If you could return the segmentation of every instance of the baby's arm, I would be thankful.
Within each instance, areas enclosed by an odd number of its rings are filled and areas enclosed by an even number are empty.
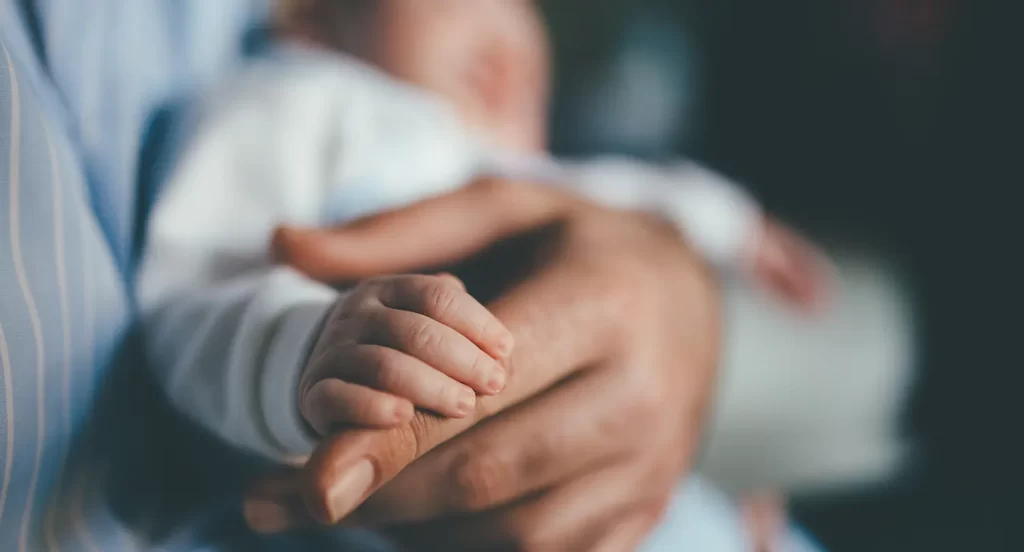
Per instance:
[[[144,259],[136,282],[149,363],[172,403],[183,413],[227,442],[278,460],[311,452],[315,439],[299,411],[298,380],[324,320],[340,293],[288,268],[272,264],[268,244],[277,225],[321,226],[330,191],[359,183],[375,173],[393,136],[407,128],[422,128],[430,141],[437,136],[422,124],[409,127],[389,115],[400,112],[389,96],[375,93],[374,84],[354,74],[286,64],[286,68],[258,66],[207,97],[199,124],[183,151],[150,217]],[[432,150],[430,169],[383,159],[406,170],[405,182],[426,189],[458,170],[437,161],[443,158],[458,166],[472,164],[468,151],[438,152],[439,143]],[[417,185],[426,174],[431,180]]]
[[[323,335],[313,350],[299,385],[303,415],[318,434],[325,435],[339,424],[366,427],[389,427],[411,421],[415,406],[457,419],[469,415],[475,407],[476,394],[494,395],[505,387],[506,373],[500,362],[512,351],[512,337],[502,323],[465,291],[461,281],[451,275],[429,276],[406,275],[371,279],[363,283],[335,306],[325,327],[331,328],[331,333]]]

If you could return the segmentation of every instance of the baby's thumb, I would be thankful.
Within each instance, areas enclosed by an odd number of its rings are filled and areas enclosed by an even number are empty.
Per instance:
[[[286,470],[263,478],[249,488],[243,501],[243,513],[248,526],[257,533],[272,534],[307,529],[320,525],[337,525],[378,489],[393,478],[417,457],[416,437],[406,428],[390,430],[353,430],[340,432],[324,438],[302,468]]]

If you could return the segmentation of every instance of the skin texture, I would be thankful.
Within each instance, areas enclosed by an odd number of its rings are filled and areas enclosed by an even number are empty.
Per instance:
[[[503,324],[466,292],[461,281],[453,276],[402,275],[369,279],[341,299],[331,312],[299,383],[300,406],[307,423],[322,436],[339,426],[390,427],[409,423],[416,407],[459,419],[468,415],[475,409],[476,394],[493,395],[504,389],[506,374],[498,359],[507,358],[513,347],[513,338]]]
[[[279,259],[328,282],[453,263],[471,257],[508,238],[528,236],[508,265],[530,267],[502,285],[486,305],[514,336],[515,349],[503,363],[509,378],[502,394],[477,399],[475,412],[462,420],[417,413],[410,423],[394,429],[347,431],[325,438],[304,467],[255,484],[245,503],[246,519],[257,531],[276,532],[318,521],[378,527],[414,545],[455,550],[629,550],[642,540],[658,519],[671,490],[691,464],[714,378],[719,328],[718,296],[711,279],[673,230],[642,215],[607,211],[533,186],[486,181],[435,200],[330,231],[281,230],[274,241]]]

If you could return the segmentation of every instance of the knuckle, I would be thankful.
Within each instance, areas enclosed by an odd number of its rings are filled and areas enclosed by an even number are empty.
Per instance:
[[[650,315],[649,302],[643,300],[648,296],[656,295],[657,289],[651,284],[649,272],[627,259],[616,260],[606,259],[589,259],[590,265],[588,272],[592,275],[592,280],[596,293],[592,294],[602,301],[599,305],[605,313],[616,319],[621,319],[621,313],[630,313],[630,326],[637,320],[641,320]]]
[[[382,465],[392,467],[392,476],[411,463],[417,458],[423,454],[419,447],[421,435],[416,432],[415,420],[420,419],[422,415],[418,413],[412,423],[389,430],[390,436],[388,440],[389,446],[377,452]]]
[[[488,451],[461,456],[453,465],[451,477],[452,485],[452,505],[457,509],[465,511],[482,511],[499,504],[506,498],[506,490],[512,479],[511,470],[507,462]]]
[[[375,357],[373,364],[374,368],[368,378],[372,384],[374,384],[384,390],[394,390],[403,388],[405,381],[405,374],[400,365],[400,360],[379,350],[372,353]]]
[[[438,404],[448,406],[446,407],[455,408],[459,405],[462,386],[459,384],[450,381],[442,384],[438,390],[437,395]]]
[[[475,356],[469,377],[474,381],[476,386],[482,386],[486,385],[491,375],[495,370],[495,361],[485,354],[480,353]]]
[[[636,369],[628,371],[628,376],[621,388],[623,399],[624,408],[620,415],[625,419],[629,419],[636,423],[645,423],[657,418],[662,409],[662,396],[661,387],[644,374],[642,369]]]
[[[415,325],[410,332],[410,344],[415,351],[424,351],[440,349],[444,341],[443,333],[437,329],[432,321],[425,321]]]
[[[431,421],[421,412],[417,412],[408,425],[404,428],[401,440],[410,451],[413,458],[418,457],[425,452],[425,444],[431,431]]]
[[[480,335],[487,339],[499,339],[504,337],[505,331],[501,326],[499,326],[495,317],[492,315],[483,319],[479,327]]]
[[[443,433],[441,429],[442,418],[423,412],[417,412],[408,425],[404,427],[405,436],[403,435],[411,459],[417,458],[425,454],[440,442]]]
[[[491,345],[506,348],[505,353],[507,354],[508,350],[507,348],[513,344],[513,337],[511,333],[494,315],[487,311],[487,315],[483,318],[479,325],[479,335]]]
[[[441,319],[454,314],[457,308],[459,295],[458,291],[452,287],[443,284],[439,282],[432,282],[426,286],[424,291],[425,307],[428,316],[435,319]]]

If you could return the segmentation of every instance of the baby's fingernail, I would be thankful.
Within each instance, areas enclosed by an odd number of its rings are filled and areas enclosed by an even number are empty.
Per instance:
[[[332,521],[340,520],[358,506],[366,496],[374,482],[375,476],[375,470],[371,460],[363,459],[343,474],[335,485],[331,487],[328,493],[328,504]]]
[[[409,421],[415,413],[412,404],[406,401],[399,401],[395,406],[393,413],[395,423],[403,423]]]
[[[497,345],[497,351],[501,357],[506,357],[510,355],[514,346],[514,340],[510,334],[505,334],[503,337],[499,338]]]
[[[493,393],[498,393],[505,389],[507,378],[506,372],[502,367],[497,367],[495,371],[490,378],[487,385],[488,390]]]
[[[464,388],[459,393],[457,404],[457,410],[461,416],[467,416],[472,412],[475,407],[476,397],[474,392],[468,388]]]

